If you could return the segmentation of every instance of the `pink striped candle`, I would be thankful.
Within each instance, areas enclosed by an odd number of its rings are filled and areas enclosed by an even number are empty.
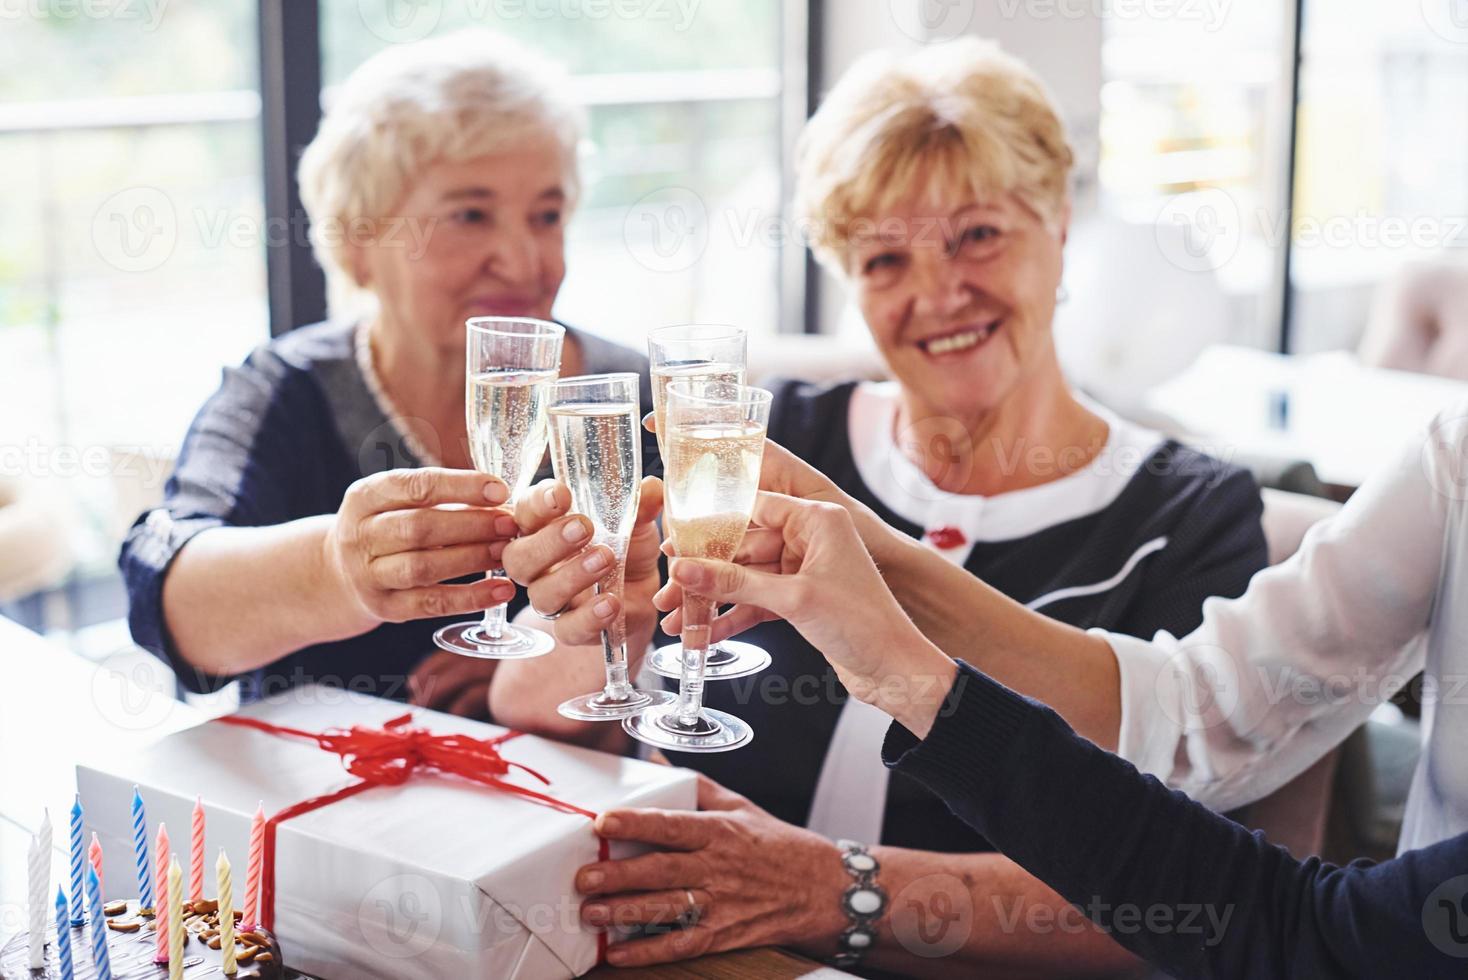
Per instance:
[[[99,889],[105,898],[105,889],[103,885],[103,851],[97,833],[93,832],[88,850],[89,862],[95,870],[99,884]]]
[[[155,905],[156,947],[155,963],[164,963],[168,961],[167,895],[168,885],[168,870],[171,860],[170,846],[165,824],[160,822],[155,843],[156,874],[155,879],[156,907]]]
[[[251,825],[245,899],[242,920],[242,932],[254,929],[259,920],[260,883],[263,864],[263,853],[265,826],[266,822],[262,803],[258,806]]]
[[[190,879],[189,895],[192,901],[202,901],[204,897],[205,814],[201,798],[196,797],[196,803],[192,813]]]

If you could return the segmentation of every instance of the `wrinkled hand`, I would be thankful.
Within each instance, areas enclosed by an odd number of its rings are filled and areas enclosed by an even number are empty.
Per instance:
[[[571,497],[566,485],[550,480],[538,484],[516,502],[516,519],[524,535],[504,549],[505,569],[512,579],[526,586],[532,609],[547,614],[563,611],[553,624],[555,639],[569,645],[599,644],[601,631],[613,620],[619,608],[626,608],[628,649],[634,652],[646,649],[655,628],[656,613],[650,598],[660,584],[658,567],[661,537],[656,521],[663,504],[662,482],[649,476],[641,484],[639,506],[626,557],[626,578],[622,601],[611,595],[596,596],[591,588],[607,574],[614,556],[605,544],[591,545],[592,524],[584,515],[570,514]]]
[[[366,629],[376,624],[471,613],[508,601],[515,592],[512,584],[502,579],[455,585],[440,584],[447,580],[498,568],[506,542],[520,532],[512,516],[500,507],[509,497],[503,480],[480,473],[440,468],[387,470],[358,480],[348,488],[325,540],[324,564],[361,611]]]
[[[671,924],[690,911],[687,892],[692,894],[697,911],[695,924],[657,936],[613,944],[607,960],[616,966],[637,966],[690,958],[725,950],[772,944],[832,943],[847,923],[839,908],[840,895],[849,883],[838,850],[822,836],[779,820],[741,796],[699,775],[698,812],[652,809],[607,810],[597,818],[597,832],[610,840],[640,841],[664,850],[623,860],[589,864],[577,872],[577,889],[587,897],[580,912],[588,925],[628,927],[646,924]]]
[[[832,663],[840,680],[853,695],[894,715],[916,733],[908,713],[916,708],[934,706],[951,684],[954,662],[926,639],[904,612],[882,578],[857,531],[852,515],[840,505],[808,501],[761,491],[754,506],[753,522],[760,530],[750,547],[751,563],[741,564],[689,558],[674,559],[671,574],[675,584],[720,603],[736,603],[728,617],[768,618],[774,616],[787,620]],[[668,589],[656,598],[661,607],[668,601]]]
[[[489,699],[490,684],[499,661],[477,659],[443,651],[433,651],[413,670],[408,679],[409,701],[413,705],[479,720],[490,720]]]
[[[759,489],[807,501],[837,505],[850,515],[864,545],[880,564],[894,549],[910,544],[909,539],[883,522],[875,513],[843,491],[827,476],[776,443],[765,440]],[[756,570],[772,572],[787,572],[792,570],[781,565],[785,550],[779,530],[759,527],[753,520],[733,560]],[[718,642],[768,620],[780,618],[769,611],[745,604],[726,611],[713,621],[710,642]],[[653,599],[658,610],[672,613],[663,620],[662,629],[670,635],[679,635],[682,627],[682,589],[678,583],[670,581]]]

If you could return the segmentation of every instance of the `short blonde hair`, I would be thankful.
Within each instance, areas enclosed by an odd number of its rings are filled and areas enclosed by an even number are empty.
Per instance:
[[[967,185],[980,197],[1011,192],[1049,225],[1061,221],[1069,198],[1069,173],[1075,159],[1055,104],[1036,75],[1022,62],[1000,50],[995,42],[966,38],[934,45],[898,58],[880,51],[861,58],[841,78],[806,125],[797,146],[795,213],[818,259],[842,276],[855,222],[873,218],[927,183],[929,194]]]
[[[574,207],[580,191],[578,154],[585,129],[585,114],[569,94],[566,76],[560,67],[513,40],[485,30],[466,30],[438,38],[392,46],[363,62],[336,91],[316,135],[301,157],[298,175],[303,204],[310,218],[313,250],[327,277],[329,303],[333,316],[362,315],[372,311],[376,297],[358,284],[349,262],[354,229],[371,227],[387,218],[423,169],[439,161],[461,161],[500,151],[534,133],[550,132],[564,148],[567,209]]]

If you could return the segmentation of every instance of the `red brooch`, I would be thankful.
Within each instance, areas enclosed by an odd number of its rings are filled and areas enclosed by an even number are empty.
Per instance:
[[[952,526],[946,526],[929,530],[925,533],[925,537],[937,548],[943,550],[948,550],[967,544],[967,538],[960,529]]]

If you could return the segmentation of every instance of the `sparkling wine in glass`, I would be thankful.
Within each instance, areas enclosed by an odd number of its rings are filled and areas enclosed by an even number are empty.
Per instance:
[[[595,591],[622,597],[625,582],[626,556],[639,505],[642,472],[639,375],[629,373],[566,378],[551,385],[549,415],[555,477],[571,490],[573,510],[591,519],[594,543],[610,547],[615,564],[597,585]],[[670,703],[674,698],[668,691],[638,691],[629,680],[625,612],[620,612],[602,634],[605,674],[604,689],[568,700],[558,707],[560,715],[579,720],[619,720],[653,705]]]
[[[665,409],[665,519],[676,555],[729,561],[734,557],[748,525],[757,493],[771,394],[761,389],[719,382],[682,381],[668,385]],[[624,729],[640,741],[666,749],[689,752],[716,752],[737,748],[753,738],[748,724],[728,713],[703,707],[702,697],[714,604],[710,598],[685,591],[678,700],[671,704],[642,711],[624,720]]]
[[[527,489],[546,451],[548,436],[547,404],[551,387],[559,371],[564,328],[554,323],[528,318],[481,317],[467,320],[466,415],[470,453],[477,470],[502,478],[510,492],[509,507]],[[525,659],[549,653],[556,645],[548,633],[508,623],[504,604],[488,609],[480,621],[456,623],[439,629],[433,639],[440,648],[467,656],[489,659]],[[505,577],[503,569],[492,570],[490,577]]]
[[[664,439],[666,392],[668,385],[677,382],[719,382],[743,386],[746,380],[747,337],[744,330],[732,326],[691,324],[659,328],[649,332],[648,341],[654,412],[657,423],[659,449],[666,466],[668,448]],[[707,657],[705,676],[711,679],[731,679],[757,673],[771,664],[771,657],[762,647],[743,641],[726,640],[712,646]],[[646,662],[653,672],[671,678],[681,677],[681,651],[676,644],[655,649]]]

